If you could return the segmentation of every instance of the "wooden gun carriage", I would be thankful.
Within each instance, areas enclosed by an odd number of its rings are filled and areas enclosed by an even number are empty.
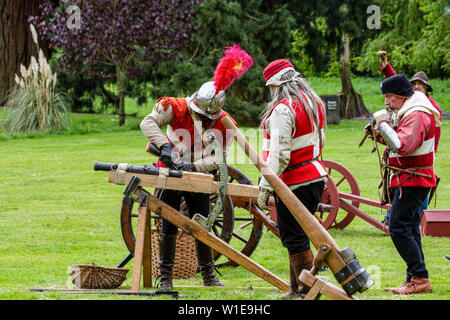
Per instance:
[[[232,166],[228,166],[228,182],[236,191],[226,196],[224,212],[218,216],[213,225],[212,230],[216,236],[228,243],[235,239],[234,244],[243,254],[250,257],[262,239],[264,227],[279,237],[279,232],[276,222],[274,199],[271,195],[268,203],[271,210],[270,215],[265,214],[256,203],[256,198],[258,194],[258,187],[253,184],[252,180],[241,171]],[[329,175],[322,197],[322,201],[314,215],[325,229],[343,229],[350,225],[354,218],[358,217],[384,232],[388,234],[388,227],[374,218],[359,209],[360,203],[381,208],[388,209],[390,205],[383,205],[378,201],[361,197],[359,187],[355,178],[347,168],[334,161],[324,160],[323,162]],[[135,231],[138,214],[134,201],[129,201],[124,197],[121,208],[120,219],[122,235],[127,248],[130,253],[126,259],[117,266],[122,267],[131,259],[135,246]],[[217,267],[228,266],[237,266],[232,260],[216,264]],[[217,199],[217,194],[210,194],[211,209],[213,208]],[[180,211],[187,215],[185,202],[181,202]],[[115,173],[111,172],[109,178],[110,183],[115,181]],[[216,262],[221,257],[220,253],[214,251],[214,258]],[[159,198],[162,189],[156,189],[154,195]],[[246,193],[242,193],[243,187],[238,185],[247,186]],[[217,184],[217,176],[209,175],[210,180],[213,176]],[[153,186],[156,187],[156,178],[153,178]],[[159,219],[154,214],[152,218]]]
[[[253,185],[252,181],[237,169],[230,166],[219,165],[219,182],[214,180],[214,175],[183,172],[181,176],[171,177],[167,168],[163,175],[154,176],[131,173],[120,169],[120,164],[106,164],[110,172],[108,181],[120,184],[128,184],[127,191],[135,178],[139,179],[132,191],[138,194],[124,193],[121,216],[122,234],[130,254],[118,267],[124,266],[137,251],[133,219],[141,217],[142,199],[138,198],[143,194],[150,195],[143,187],[155,187],[155,195],[151,197],[152,205],[146,204],[148,210],[159,213],[155,218],[163,217],[174,223],[186,209],[183,202],[178,211],[170,207],[164,211],[173,211],[168,216],[161,215],[162,201],[158,200],[159,190],[164,188],[185,191],[206,193],[210,194],[212,211],[218,211],[213,207],[221,205],[220,214],[214,217],[205,233],[196,225],[181,219],[178,226],[202,241],[201,237],[206,237],[206,243],[216,250],[213,257],[217,260],[222,253],[231,259],[219,266],[241,265],[282,290],[287,291],[289,286],[283,281],[245,257],[250,257],[261,239],[264,226],[279,237],[279,232],[276,225],[256,204],[259,188]],[[359,190],[345,168],[333,162],[325,162],[330,177],[323,194],[323,198],[318,210],[315,214],[316,220],[309,215],[301,203],[296,203],[300,211],[293,214],[305,230],[304,224],[314,234],[311,238],[318,251],[311,272],[306,272],[300,276],[300,281],[315,288],[313,298],[327,291],[332,298],[353,298],[352,294],[358,291],[362,292],[373,284],[367,273],[357,260],[352,251],[348,248],[341,250],[325,230],[332,227],[342,228],[349,224],[355,216],[359,216],[375,225],[371,221],[371,217],[360,211],[357,207],[362,198],[359,197]],[[324,262],[328,264],[334,275],[345,291],[319,280],[315,275]],[[246,141],[240,144],[261,172],[262,164]],[[337,191],[344,182],[350,185],[351,192],[357,193],[351,196],[352,203],[350,204],[340,198],[341,193],[348,197],[348,193]],[[239,228],[250,225],[252,229],[247,238],[240,235],[234,226],[236,220],[246,220]],[[238,250],[226,245],[233,237],[243,244]],[[241,208],[249,212],[248,217],[234,216],[234,208]],[[348,213],[342,220],[338,220],[337,211],[341,205]],[[331,174],[332,169],[343,176],[335,184]],[[274,190],[284,189],[283,185],[276,176],[271,182],[278,186]],[[133,212],[133,203],[139,202],[138,214]],[[95,163],[95,168],[105,170],[105,164]],[[290,190],[281,190],[284,197],[289,196]],[[292,199],[291,209],[294,203],[299,199]],[[306,221],[299,220],[302,214]],[[213,237],[208,231],[213,231]],[[232,254],[227,250],[231,248]],[[273,206],[273,198],[270,204]]]

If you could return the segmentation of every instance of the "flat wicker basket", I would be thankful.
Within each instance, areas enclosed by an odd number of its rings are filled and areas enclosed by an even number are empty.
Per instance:
[[[99,266],[93,263],[94,264],[75,264],[71,265],[71,277],[72,281],[78,288],[89,289],[113,289],[119,287],[124,281],[129,270],[124,268],[115,268],[105,267]]]
[[[177,279],[189,279],[195,277],[198,267],[198,263],[195,248],[195,241],[193,237],[179,230],[178,231],[176,245],[176,251],[172,278]],[[157,259],[159,254],[159,227],[152,227],[151,237],[152,235],[152,277],[158,277],[160,274],[159,264]]]

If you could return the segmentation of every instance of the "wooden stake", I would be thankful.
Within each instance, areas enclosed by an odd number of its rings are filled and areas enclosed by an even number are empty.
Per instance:
[[[152,281],[152,263],[151,259],[152,249],[151,224],[150,213],[147,209],[145,227],[144,245],[143,268],[143,288],[153,288]]]
[[[233,248],[221,239],[210,233],[203,227],[195,221],[189,219],[167,204],[159,199],[149,194],[148,209],[158,214],[162,217],[181,229],[212,248],[249,271],[283,291],[288,292],[290,288],[288,284],[284,281],[237,250]]]
[[[147,209],[148,193],[144,191],[140,191],[140,206],[138,212],[138,216],[136,240],[134,255],[134,262],[132,274],[132,283],[131,290],[135,292],[140,290],[141,271],[144,264],[144,286],[151,286],[151,265],[148,264],[151,256],[151,246],[149,247],[150,229],[148,225],[150,222],[149,212]]]

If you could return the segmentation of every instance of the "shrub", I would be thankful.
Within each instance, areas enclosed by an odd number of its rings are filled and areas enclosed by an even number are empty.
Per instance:
[[[33,26],[29,25],[39,53],[37,60],[33,55],[28,69],[21,63],[20,70],[20,75],[15,74],[15,80],[18,86],[14,88],[8,98],[6,105],[9,109],[6,116],[3,124],[7,132],[12,133],[26,132],[38,130],[46,132],[61,131],[69,128],[70,124],[67,110],[70,105],[70,97],[65,93],[55,91],[57,78],[56,74],[52,72],[47,60],[38,45],[36,32]]]

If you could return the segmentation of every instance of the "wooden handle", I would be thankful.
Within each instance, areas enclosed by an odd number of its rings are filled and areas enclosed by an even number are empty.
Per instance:
[[[226,128],[234,131],[234,136],[237,142],[275,191],[308,236],[317,250],[323,244],[327,244],[331,249],[326,260],[328,265],[333,273],[336,273],[346,266],[339,254],[340,248],[334,240],[319,222],[313,216],[303,204],[293,193],[289,188],[273,171],[270,167],[256,152],[250,145],[241,132],[229,118],[225,117],[222,121]]]

